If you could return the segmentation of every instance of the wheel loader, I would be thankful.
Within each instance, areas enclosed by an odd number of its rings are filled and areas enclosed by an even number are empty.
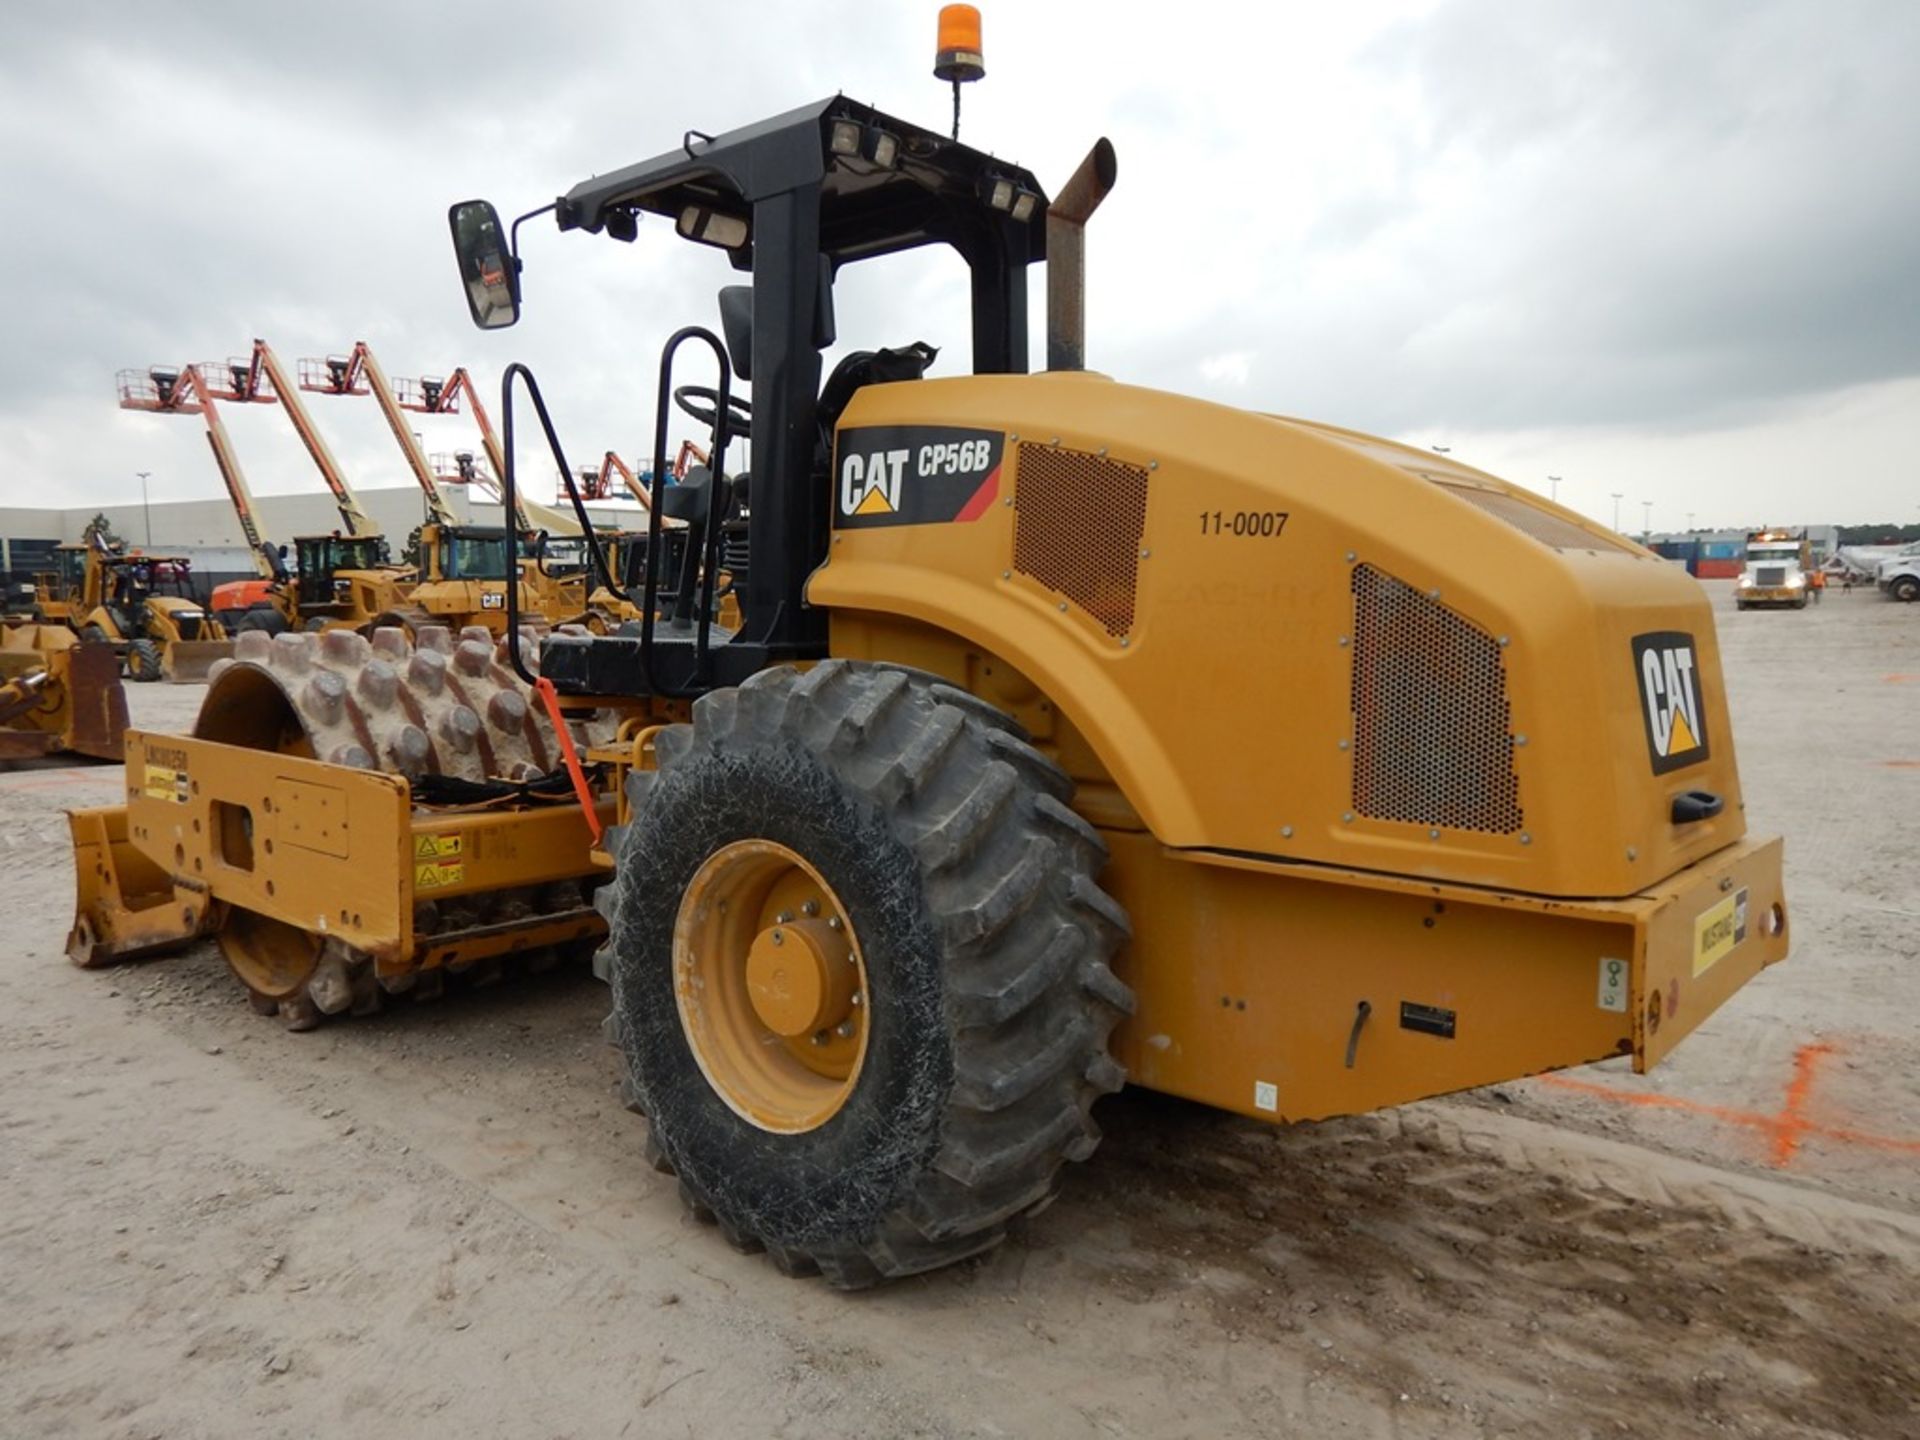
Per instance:
[[[65,625],[33,623],[7,626],[0,633],[0,760],[27,759],[64,751],[112,760],[122,760],[128,717],[118,658],[108,645],[81,642]]]
[[[1701,587],[1648,551],[1551,502],[1445,457],[1346,429],[1141,388],[1083,369],[1083,228],[1118,172],[1104,140],[1056,196],[1009,161],[839,96],[588,178],[548,205],[562,233],[631,242],[659,221],[752,279],[720,290],[721,335],[690,323],[662,354],[653,472],[663,473],[673,403],[711,428],[711,463],[672,565],[656,509],[642,585],[623,587],[589,532],[597,579],[638,606],[638,634],[522,633],[511,591],[503,632],[244,637],[189,736],[131,736],[126,806],[74,815],[81,904],[69,951],[83,965],[165,951],[212,933],[256,1003],[297,1025],[440,987],[448,974],[593,948],[641,1151],[731,1243],[846,1288],[934,1268],[991,1247],[1100,1141],[1092,1106],[1127,1081],[1277,1124],[1343,1115],[1615,1057],[1647,1070],[1789,946],[1779,838],[1748,835],[1714,621]],[[823,376],[843,268],[936,244],[968,272],[971,335],[938,337],[964,373],[934,379],[923,336],[864,336]],[[449,213],[463,293],[483,329],[519,319],[521,261],[495,208],[476,200]],[[745,521],[738,630],[711,622],[728,523]],[[1028,373],[1028,266],[1047,261],[1048,370]],[[504,426],[516,382],[536,401],[560,474],[571,475],[530,375],[507,369]],[[713,357],[709,384],[679,384],[686,354]],[[751,476],[727,469],[728,442],[751,436]]]
[[[271,635],[293,630],[319,631],[336,628],[361,629],[405,603],[412,585],[413,571],[389,563],[387,543],[383,535],[332,535],[296,536],[293,542],[294,564],[269,585],[247,580],[218,587],[213,595],[218,614],[223,592],[228,592],[230,609],[239,617],[228,627],[236,634],[257,629]]]
[[[374,616],[369,629],[390,625],[412,630],[433,626],[456,631],[477,627],[497,636],[504,632],[512,589],[512,607],[537,628],[583,620],[588,612],[588,590],[583,573],[550,570],[540,556],[508,561],[509,530],[505,527],[430,522],[420,527],[418,579],[396,591],[391,604]],[[505,577],[517,573],[519,582],[511,587]]]

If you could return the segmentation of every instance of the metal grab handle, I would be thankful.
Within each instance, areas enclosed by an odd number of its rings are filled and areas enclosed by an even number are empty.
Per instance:
[[[1674,797],[1671,808],[1671,821],[1677,825],[1694,823],[1717,816],[1724,810],[1725,802],[1721,796],[1707,790],[1690,790]]]
[[[507,576],[506,602],[507,650],[512,669],[531,687],[538,683],[522,659],[519,634],[519,534],[515,523],[517,484],[514,435],[513,382],[517,375],[524,382],[560,475],[564,480],[589,549],[590,562],[604,585],[623,600],[629,598],[613,579],[603,550],[573,481],[573,477],[534,374],[522,362],[512,362],[502,376],[503,448],[503,474],[501,478]]]
[[[653,664],[662,530],[662,507],[658,502],[664,481],[674,358],[680,345],[691,338],[705,342],[714,353],[718,369],[717,397],[709,467],[701,561],[702,575],[696,636],[695,684],[693,694],[707,679],[712,602],[720,536],[713,523],[715,500],[723,483],[725,452],[729,428],[725,421],[731,398],[731,368],[723,342],[705,327],[689,326],[676,331],[663,348],[658,381],[652,496],[655,502],[649,506],[647,569],[641,625],[642,666],[648,689],[657,693]]]

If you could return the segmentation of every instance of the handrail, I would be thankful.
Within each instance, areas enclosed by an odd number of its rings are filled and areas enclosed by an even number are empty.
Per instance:
[[[719,538],[718,527],[713,524],[715,502],[723,481],[725,451],[729,428],[731,367],[723,343],[708,328],[687,325],[674,333],[663,348],[659,374],[653,471],[657,493],[661,477],[666,474],[666,446],[672,394],[671,376],[674,357],[680,345],[691,338],[706,342],[714,353],[718,368],[706,516],[702,535],[702,581],[695,649],[694,689],[675,694],[695,694],[709,677],[710,630]],[[650,504],[645,599],[642,611],[642,664],[649,689],[655,689],[653,657],[661,546],[662,508]]]

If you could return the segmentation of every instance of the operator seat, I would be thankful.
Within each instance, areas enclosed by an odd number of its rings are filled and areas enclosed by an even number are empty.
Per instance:
[[[816,408],[817,430],[814,463],[815,473],[823,473],[830,467],[833,433],[846,406],[860,387],[868,384],[920,379],[937,357],[939,349],[918,340],[900,349],[861,350],[849,353],[838,362],[822,386]],[[719,293],[719,307],[733,374],[742,381],[750,381],[753,328],[753,287],[739,285],[723,287]],[[824,350],[835,343],[837,334],[832,305],[833,265],[825,255],[820,257],[819,297],[812,337],[815,348]]]
[[[839,361],[824,383],[817,406],[818,436],[815,457],[815,469],[823,471],[830,465],[833,436],[840,417],[858,389],[865,385],[920,379],[938,356],[938,348],[917,340],[902,348],[850,352]]]

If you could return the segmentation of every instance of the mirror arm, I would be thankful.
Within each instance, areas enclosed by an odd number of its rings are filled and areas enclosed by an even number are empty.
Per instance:
[[[511,271],[513,296],[516,302],[521,301],[520,276],[523,266],[518,253],[518,231],[523,222],[556,211],[559,204],[557,200],[516,217],[510,224],[509,237],[509,254],[512,261]]]

